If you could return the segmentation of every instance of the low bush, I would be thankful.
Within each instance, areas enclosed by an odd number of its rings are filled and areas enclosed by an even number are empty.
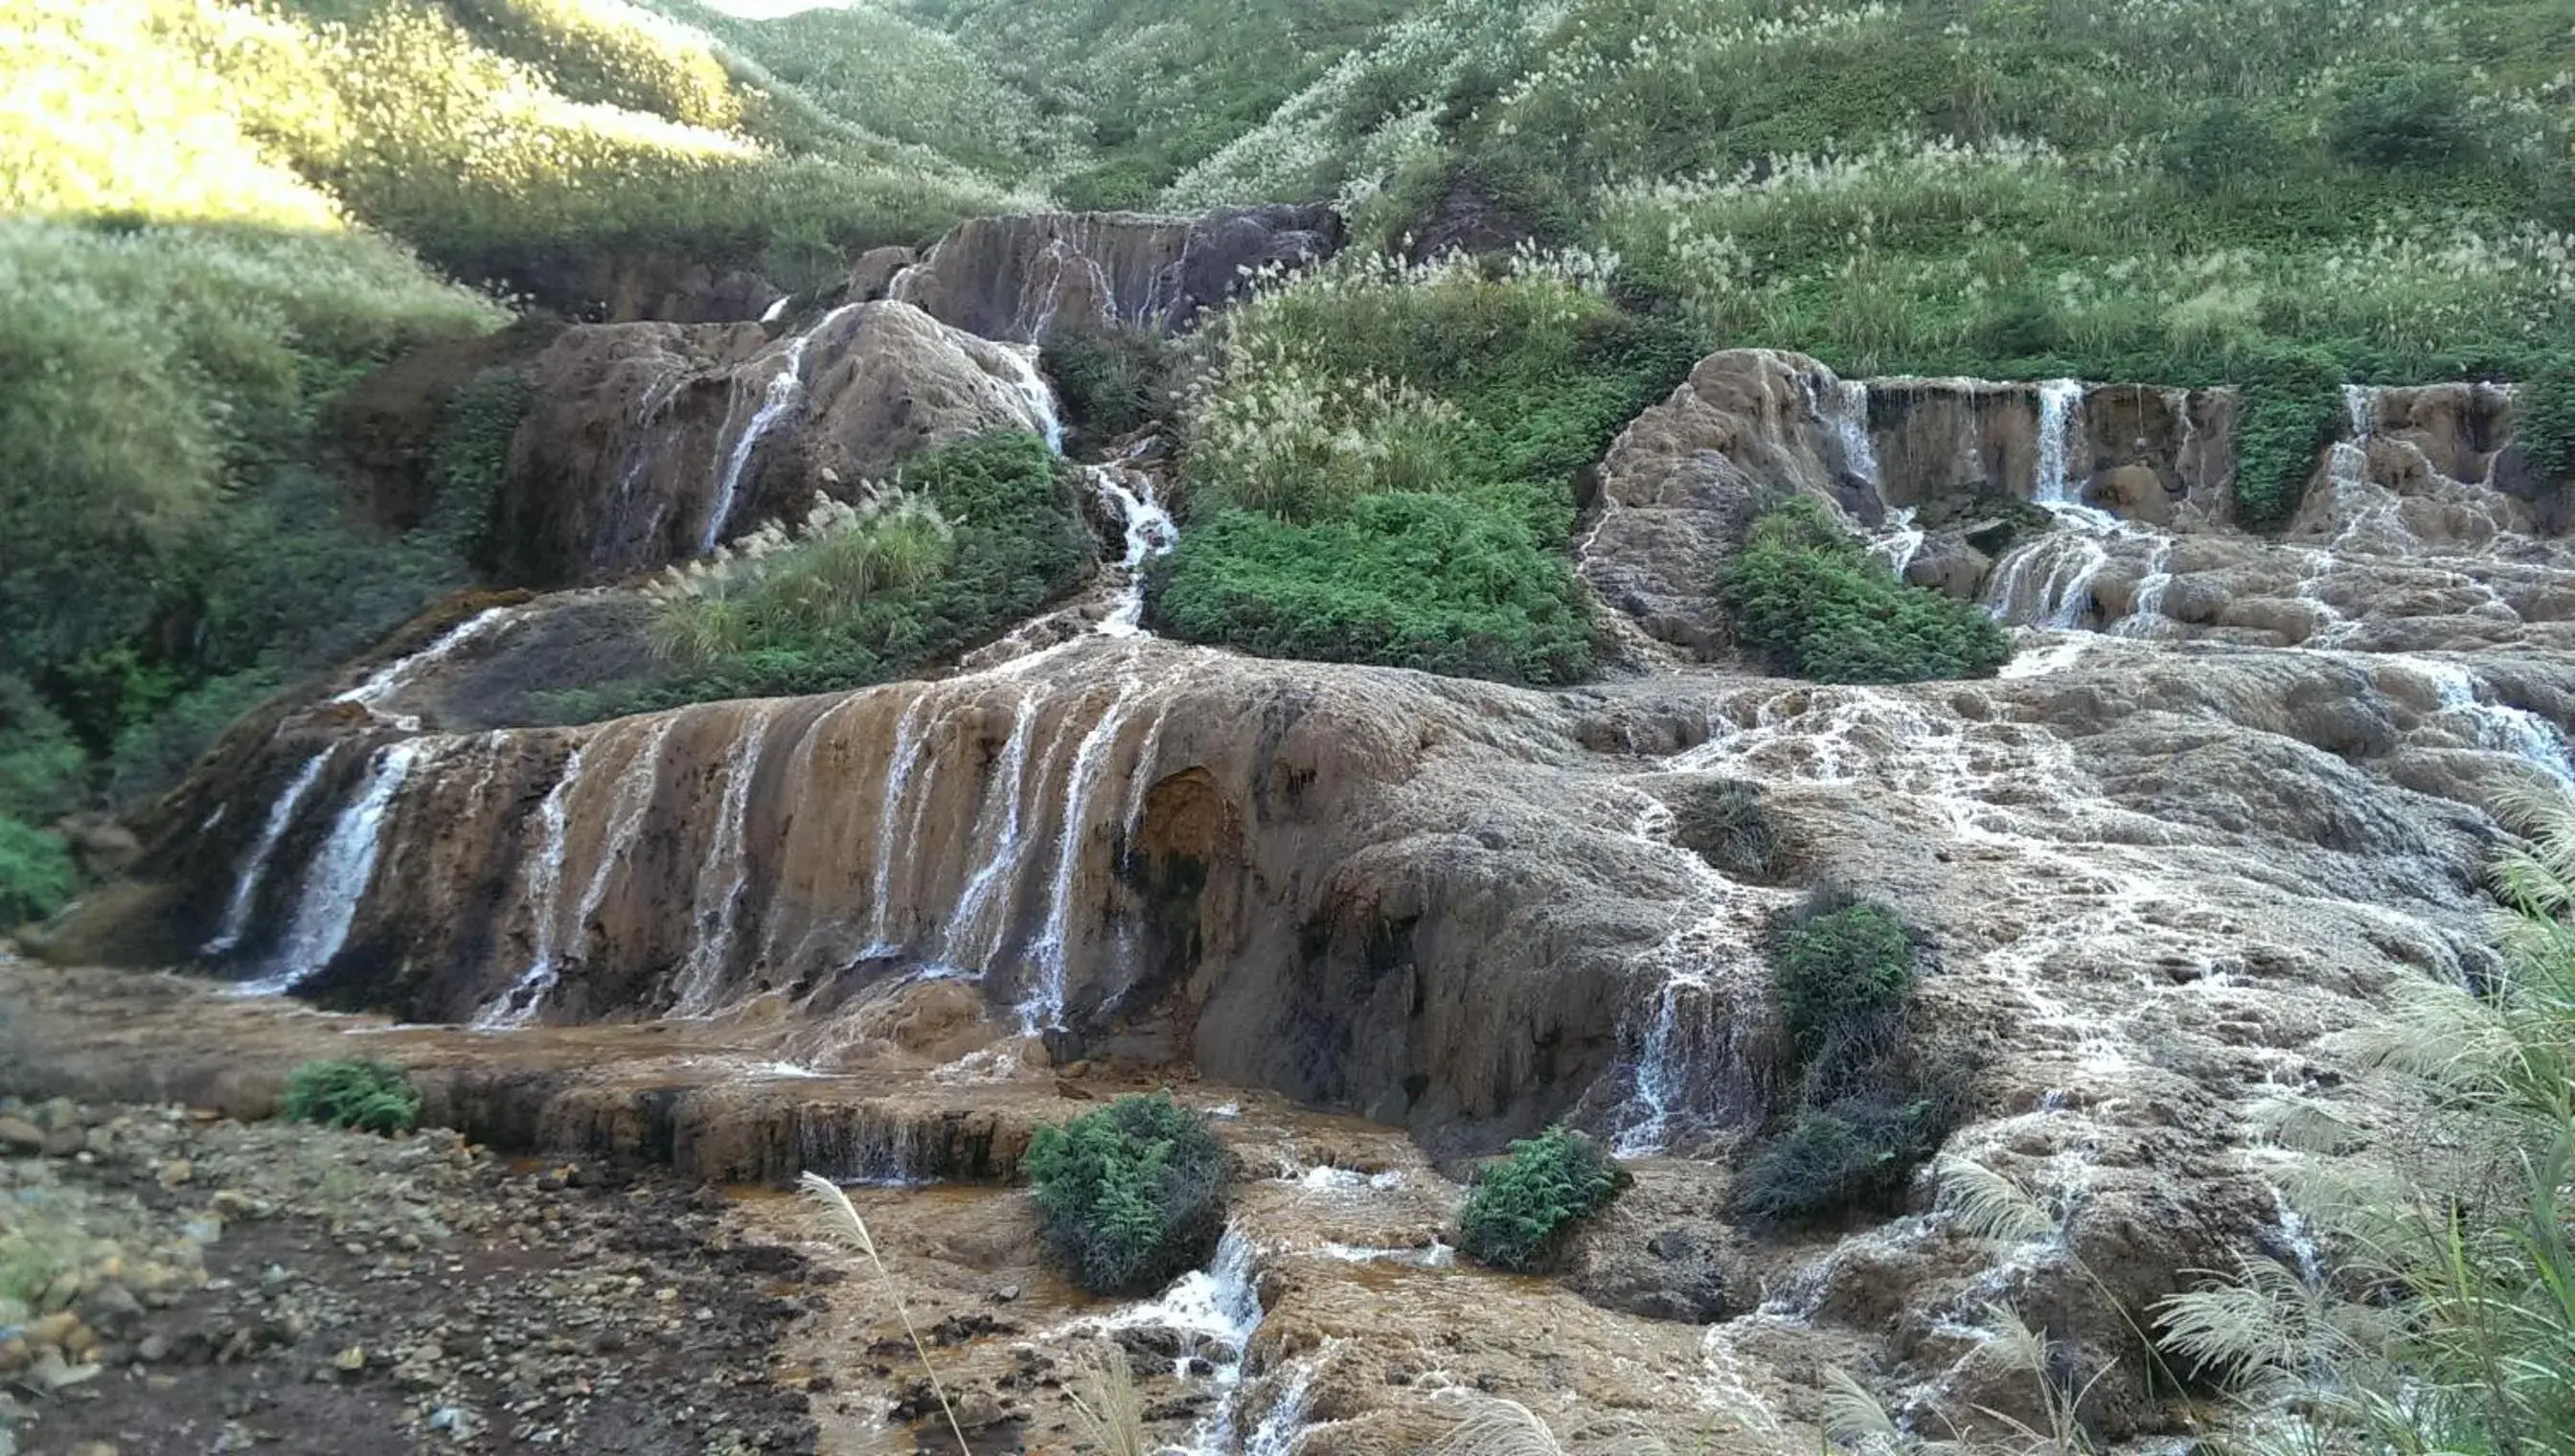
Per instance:
[[[445,403],[430,449],[430,466],[437,493],[431,526],[448,554],[482,565],[488,558],[489,539],[506,475],[511,442],[535,398],[533,381],[524,369],[493,369],[474,376]]]
[[[1828,891],[1813,897],[1782,926],[1771,952],[1773,992],[1787,1031],[1782,1079],[1795,1088],[1792,1105],[1738,1166],[1729,1206],[1737,1217],[1765,1226],[1889,1208],[1953,1126],[1966,1089],[1967,1068],[1916,1043],[1907,1016],[1917,979],[1915,937],[1898,915],[1883,905]]]
[[[0,674],[0,815],[31,822],[48,822],[79,805],[87,765],[86,754],[63,717],[21,678]]]
[[[1786,872],[1792,848],[1765,808],[1763,787],[1749,780],[1725,779],[1699,785],[1682,794],[1675,804],[1675,840],[1730,878],[1753,884],[1777,884]]]
[[[1887,566],[1841,529],[1821,505],[1800,497],[1758,516],[1743,545],[1719,573],[1717,593],[1734,619],[1737,640],[1784,674],[1831,683],[1898,683],[1992,676],[2011,656],[2010,638],[1976,607],[1901,582]]]
[[[2337,159],[2356,166],[2379,168],[2413,167],[2434,168],[2453,162],[2472,148],[2476,134],[2464,100],[2471,87],[2467,78],[2433,67],[2385,63],[2361,69],[2338,88],[2323,125],[2327,147]]]
[[[2242,387],[2243,403],[2236,430],[2237,465],[2235,499],[2244,524],[2253,528],[2279,524],[2295,513],[2316,470],[2321,452],[2346,428],[2342,391],[2345,376],[2335,359],[2319,350],[2276,352],[2249,368]]]
[[[1460,1247],[1474,1259],[1517,1273],[1543,1268],[1570,1226],[1607,1205],[1632,1182],[1632,1177],[1596,1140],[1556,1126],[1536,1138],[1512,1142],[1508,1155],[1478,1168],[1460,1215]]]
[[[1078,1283],[1097,1294],[1130,1294],[1150,1290],[1204,1261],[1221,1235],[1232,1158],[1201,1117],[1160,1093],[1123,1099],[1060,1128],[1039,1128],[1027,1160],[1048,1250]]]
[[[963,651],[1033,614],[1079,583],[1098,552],[1058,460],[1036,435],[1008,432],[942,446],[907,463],[887,501],[867,513],[827,503],[795,541],[773,534],[716,560],[677,571],[662,589],[655,641],[671,671],[660,679],[582,693],[554,705],[566,717],[607,716],[696,702],[820,693],[874,684]]]
[[[79,887],[79,875],[61,839],[10,816],[0,815],[0,930],[49,917],[68,903]]]
[[[1955,1120],[1946,1099],[1925,1096],[1896,1104],[1872,1098],[1852,1098],[1796,1113],[1785,1129],[1761,1141],[1736,1172],[1729,1205],[1736,1216],[1764,1226],[1792,1224],[1832,1214],[1884,1210],[1898,1202],[1915,1171],[1936,1152]]]
[[[1529,684],[1563,684],[1588,676],[1595,657],[1582,594],[1566,560],[1545,548],[1518,515],[1442,495],[1396,494],[1362,498],[1336,519],[1303,525],[1241,510],[1195,523],[1151,582],[1152,619],[1157,629],[1177,638],[1275,658],[1371,664]]]
[[[1047,340],[1041,363],[1061,399],[1066,417],[1083,442],[1105,442],[1174,415],[1178,404],[1173,388],[1177,357],[1173,344],[1150,330],[1124,328],[1106,332],[1068,329]]]
[[[1860,902],[1820,914],[1786,931],[1773,956],[1773,987],[1794,1049],[1811,1063],[1855,1039],[1883,1034],[1886,1021],[1906,1005],[1916,981],[1912,933],[1892,911],[1876,903]]]
[[[2575,356],[2561,354],[2553,357],[2522,386],[2519,399],[2520,417],[2515,437],[2528,456],[2530,466],[2542,483],[2559,484],[2575,481]]]
[[[290,1072],[282,1099],[282,1110],[289,1119],[384,1134],[407,1132],[416,1125],[423,1098],[398,1068],[372,1061],[318,1060],[303,1063]]]

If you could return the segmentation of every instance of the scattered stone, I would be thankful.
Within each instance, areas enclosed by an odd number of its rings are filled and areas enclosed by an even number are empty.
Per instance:
[[[157,1180],[164,1189],[175,1189],[191,1183],[195,1176],[194,1163],[181,1157],[163,1162],[156,1171]]]
[[[46,1131],[21,1118],[12,1116],[0,1117],[0,1149],[23,1155],[39,1154],[44,1150],[47,1140]]]
[[[364,1370],[368,1362],[368,1357],[363,1347],[353,1345],[341,1351],[334,1357],[333,1364],[339,1371],[355,1373]]]

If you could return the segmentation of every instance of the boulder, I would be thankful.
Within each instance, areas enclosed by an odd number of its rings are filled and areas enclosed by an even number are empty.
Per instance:
[[[611,580],[697,556],[771,518],[800,515],[819,493],[850,499],[923,447],[998,428],[1053,432],[1052,406],[1028,350],[989,342],[938,323],[909,305],[881,302],[844,306],[803,333],[773,342],[758,325],[605,325],[570,328],[534,361],[535,403],[514,440],[500,511],[501,574],[516,585],[559,586]]]

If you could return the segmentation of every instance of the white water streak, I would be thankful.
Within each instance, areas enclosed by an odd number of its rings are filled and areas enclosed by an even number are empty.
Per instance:
[[[247,932],[259,889],[272,857],[301,804],[316,784],[333,753],[327,748],[307,761],[274,803],[257,841],[242,863],[235,888],[217,935],[201,948],[202,955],[221,956],[235,950]]]
[[[415,765],[432,752],[429,739],[409,739],[377,750],[358,793],[340,814],[309,868],[299,900],[267,977],[240,986],[241,994],[264,995],[288,993],[328,965],[340,952],[374,878],[390,810]]]

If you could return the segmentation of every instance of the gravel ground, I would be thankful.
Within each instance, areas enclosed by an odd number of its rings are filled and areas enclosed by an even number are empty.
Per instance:
[[[804,1392],[772,1379],[781,1339],[839,1277],[790,1248],[729,1235],[721,1195],[655,1178],[562,1165],[505,1163],[443,1131],[389,1139],[279,1123],[240,1123],[181,1108],[0,1103],[0,1456],[182,1456],[247,1450],[314,1456],[417,1452],[813,1453],[816,1435]]]

